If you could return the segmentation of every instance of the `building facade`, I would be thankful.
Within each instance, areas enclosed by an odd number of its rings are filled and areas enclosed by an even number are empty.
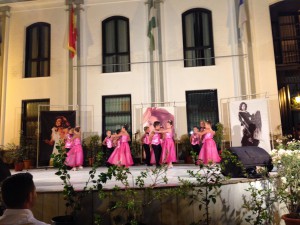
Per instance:
[[[199,119],[211,119],[213,123],[220,122],[225,125],[225,134],[230,128],[228,105],[229,101],[256,98],[268,98],[271,132],[275,132],[277,126],[281,124],[280,119],[277,83],[269,6],[279,1],[269,0],[253,0],[245,2],[247,18],[244,22],[244,28],[247,39],[240,40],[239,17],[239,0],[168,0],[154,1],[154,10],[151,1],[137,0],[37,0],[34,1],[4,1],[1,6],[2,37],[0,62],[1,66],[1,103],[0,144],[19,141],[19,135],[21,130],[28,136],[38,136],[39,130],[38,126],[39,112],[43,110],[74,110],[78,113],[76,123],[81,126],[84,132],[93,132],[102,135],[105,130],[117,128],[118,124],[129,123],[132,134],[142,129],[142,111],[148,107],[170,107],[174,109],[177,138],[190,131],[193,125],[198,125]],[[72,7],[77,18],[77,54],[71,59],[68,48],[69,23]],[[156,19],[156,27],[148,31],[149,17],[153,11]],[[149,32],[154,32],[155,48],[149,44]],[[231,135],[225,135],[228,140]]]

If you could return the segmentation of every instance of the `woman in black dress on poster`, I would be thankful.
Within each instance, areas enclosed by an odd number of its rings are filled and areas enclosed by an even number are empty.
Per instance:
[[[259,144],[259,140],[254,138],[254,136],[257,126],[256,127],[255,115],[252,114],[252,116],[247,110],[247,105],[245,102],[241,102],[240,106],[239,107],[239,120],[241,123],[242,128],[243,126],[243,136],[241,142],[242,146],[258,146]]]

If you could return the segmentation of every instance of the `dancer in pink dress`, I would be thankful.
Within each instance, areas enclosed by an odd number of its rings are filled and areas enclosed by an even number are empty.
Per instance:
[[[202,161],[204,164],[208,164],[210,162],[215,163],[219,163],[221,160],[220,156],[219,156],[215,141],[214,142],[213,137],[215,133],[216,132],[212,130],[210,121],[206,121],[205,124],[205,130],[201,132],[199,132],[200,137],[204,136],[202,140],[204,140],[202,142],[203,144],[199,155],[198,160]]]
[[[74,131],[73,144],[73,145],[69,152],[67,153],[66,162],[65,162],[67,166],[73,167],[72,170],[75,171],[79,169],[82,169],[83,161],[83,151],[81,143],[80,127],[75,127]]]
[[[104,156],[106,162],[112,153],[114,148],[113,145],[113,138],[111,134],[111,131],[109,130],[106,131],[106,136],[102,143],[103,147],[104,145],[103,151],[104,149]]]
[[[129,140],[130,142],[130,137],[127,131],[128,131],[128,125],[124,124],[126,125],[123,125],[120,133],[112,136],[119,137],[120,137],[119,142],[119,144],[115,149],[111,155],[108,160],[108,163],[120,166],[123,166],[128,167],[134,164],[133,161],[131,154],[130,148],[128,142]]]
[[[161,136],[163,136],[159,133],[161,126],[160,128],[160,123],[159,121],[155,121],[153,124],[154,129],[151,133],[149,137],[151,152],[151,164],[156,164],[156,166],[157,168],[161,166],[160,163],[162,149],[161,142]]]
[[[175,146],[173,138],[173,121],[169,120],[168,120],[166,124],[166,129],[162,130],[161,130],[157,133],[163,133],[164,135],[163,143],[162,148],[162,152],[160,162],[162,163],[166,163],[168,164],[168,168],[172,168],[173,167],[172,162],[176,162],[177,161],[176,157],[176,153]]]
[[[74,132],[74,128],[69,127],[68,129],[69,129],[67,136],[66,134],[65,143],[65,148],[66,152],[69,152],[70,150],[73,146],[73,140]]]
[[[190,137],[190,142],[192,146],[193,150],[193,152],[194,152],[198,155],[199,155],[200,149],[200,138],[198,132],[199,134],[199,128],[196,126],[193,127],[193,132]]]

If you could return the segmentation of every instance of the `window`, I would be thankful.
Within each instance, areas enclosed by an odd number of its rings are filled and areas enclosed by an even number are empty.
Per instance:
[[[103,114],[102,112],[103,120],[102,133],[105,134],[106,130],[110,130],[113,132],[121,128],[122,125],[127,124],[131,127],[131,96],[129,95],[120,95],[116,96],[103,96],[102,99],[102,104]]]
[[[217,90],[201,90],[197,91],[187,91],[186,94],[186,106],[187,116],[188,132],[192,131],[194,125],[195,126],[199,126],[200,119],[201,120],[209,120],[213,123],[211,124],[214,125],[219,122],[218,111],[218,105]]]
[[[51,100],[47,99],[40,99],[38,100],[23,100],[22,103],[22,111],[21,126],[21,130],[26,142],[29,146],[31,144],[36,147],[37,136],[38,124],[38,119],[39,105],[49,105]],[[49,111],[49,106],[41,106],[39,111]]]
[[[214,55],[213,39],[212,22],[212,18],[211,11],[204,9],[199,8],[195,8],[187,11],[182,14],[183,37],[184,59],[184,66],[188,67],[207,66],[215,64]]]
[[[114,16],[107,19],[102,22],[102,37],[103,63],[102,61],[103,67],[103,73],[119,72],[123,72],[130,71],[130,63],[129,30],[129,22],[128,18],[118,16]]]
[[[278,17],[278,22],[272,23],[272,27],[274,42],[274,47],[276,64],[283,64],[300,63],[300,12],[292,13],[288,15],[283,15]]]
[[[23,100],[22,103],[22,116],[21,129],[26,137],[35,137],[38,126],[38,109],[39,105],[49,105],[50,103],[49,99],[41,99],[37,100]],[[49,106],[41,106],[40,109],[42,111],[49,111]]]
[[[26,47],[25,70],[25,78],[32,77],[43,77],[50,76],[50,24],[41,22],[30,25],[30,26],[26,28]]]

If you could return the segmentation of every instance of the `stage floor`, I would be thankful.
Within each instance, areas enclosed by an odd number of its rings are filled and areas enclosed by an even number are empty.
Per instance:
[[[57,192],[62,191],[63,187],[62,182],[58,176],[54,174],[58,170],[54,168],[49,168],[45,169],[36,169],[24,170],[21,172],[28,172],[32,174],[36,186],[37,192]],[[187,171],[190,170],[196,171],[199,170],[199,167],[195,165],[174,165],[174,167],[166,171],[166,175],[168,179],[168,183],[160,185],[158,186],[178,186],[179,182],[178,177],[194,181],[194,179],[189,177]],[[82,190],[89,176],[90,167],[86,167],[81,170],[75,171],[70,171],[71,182],[76,190]],[[132,175],[129,179],[131,181],[130,185],[135,188],[135,182],[136,178],[140,175],[142,171],[146,171],[146,169],[153,169],[156,167],[136,166],[130,167],[130,171]],[[121,183],[113,179],[109,181],[102,186],[106,189],[112,189],[116,185],[122,187]],[[229,179],[226,183],[230,184],[244,182],[248,182],[250,179],[242,178]],[[98,167],[96,175],[107,171],[107,167]],[[145,180],[145,187],[153,183],[151,177],[147,177]],[[19,173],[12,170],[11,172],[12,174]]]

